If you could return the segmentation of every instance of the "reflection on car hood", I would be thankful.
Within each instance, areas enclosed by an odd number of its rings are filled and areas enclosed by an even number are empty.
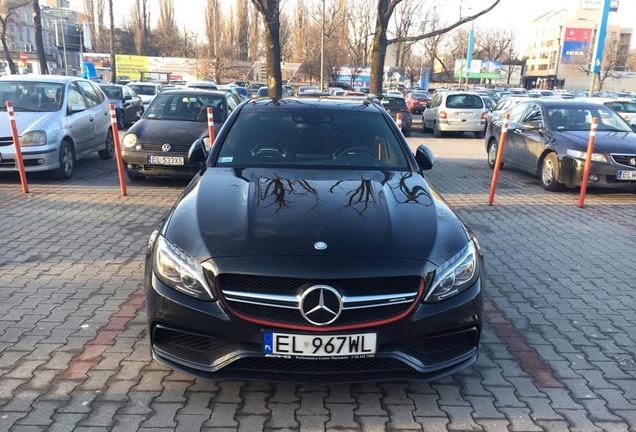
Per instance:
[[[21,136],[25,132],[37,130],[46,130],[46,125],[51,118],[55,116],[59,112],[15,112],[15,118],[18,132]],[[3,112],[0,112],[0,136],[3,137],[11,136],[11,131],[7,111]]]
[[[208,168],[200,177],[196,178],[184,194],[167,224],[164,235],[199,261],[210,257],[277,256],[374,257],[426,260],[438,264],[458,251],[468,240],[465,228],[443,201],[430,189],[420,174],[409,172],[363,172],[334,170],[252,169]],[[319,241],[327,243],[328,247],[320,252],[313,245]]]
[[[630,132],[615,132],[597,131],[594,146],[594,152],[621,153],[636,154],[636,133]],[[556,135],[561,135],[577,145],[582,150],[586,150],[589,137],[589,131],[566,131],[564,132],[557,132]]]
[[[167,142],[171,144],[185,145],[189,146],[197,139],[207,135],[207,122],[193,122],[169,120],[155,120],[141,119],[130,128],[128,133],[136,133],[139,143],[162,143]]]

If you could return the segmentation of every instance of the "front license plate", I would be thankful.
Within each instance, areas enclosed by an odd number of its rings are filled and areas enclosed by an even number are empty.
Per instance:
[[[167,165],[184,165],[184,157],[157,156],[153,156],[151,155],[147,157],[148,164]]]
[[[374,333],[335,335],[319,335],[293,334],[270,332],[263,332],[263,348],[265,354],[300,357],[325,358],[359,356],[366,356],[376,354],[376,343],[377,335]]]
[[[636,171],[629,171],[619,170],[617,175],[617,179],[620,180],[636,180]]]

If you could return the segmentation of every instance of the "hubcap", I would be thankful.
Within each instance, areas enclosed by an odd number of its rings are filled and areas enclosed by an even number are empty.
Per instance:
[[[489,162],[494,165],[496,161],[497,147],[497,145],[496,144],[492,144],[490,147],[489,156]]]
[[[554,179],[554,168],[553,164],[551,160],[545,160],[543,166],[542,175],[542,179],[544,184],[548,185],[552,183]]]
[[[72,171],[73,163],[73,158],[71,149],[67,146],[65,146],[63,150],[62,159],[62,163],[64,172],[68,174]]]
[[[113,154],[114,150],[114,145],[113,136],[111,131],[110,130],[107,134],[105,147],[109,154]]]

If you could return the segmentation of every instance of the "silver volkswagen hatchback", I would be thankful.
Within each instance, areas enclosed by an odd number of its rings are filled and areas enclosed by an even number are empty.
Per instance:
[[[26,172],[52,171],[55,177],[65,179],[72,177],[77,159],[97,151],[101,159],[112,159],[114,154],[114,146],[107,99],[99,86],[89,81],[74,77],[45,75],[41,76],[34,75],[22,76],[13,75],[0,78],[0,151],[0,172],[16,171],[15,150],[6,108],[6,101],[13,102],[16,121]]]

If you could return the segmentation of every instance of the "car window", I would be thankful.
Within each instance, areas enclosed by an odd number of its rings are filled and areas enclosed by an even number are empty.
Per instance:
[[[237,103],[235,95],[232,94],[228,96],[227,101],[228,106],[228,110],[230,113],[235,110],[240,102]]]
[[[441,94],[437,94],[435,95],[434,96],[431,105],[431,107],[437,107],[441,105],[442,97],[442,95]]]
[[[413,92],[412,95],[413,98],[422,99],[430,99],[430,95],[428,93],[424,92]]]
[[[72,106],[77,106],[83,109],[87,109],[87,105],[85,99],[76,84],[77,83],[71,83],[69,87],[67,100],[67,104],[70,111]]]
[[[99,104],[99,99],[96,92],[92,87],[90,83],[82,81],[77,81],[76,83],[78,87],[79,87],[85,98],[87,107],[90,108],[95,106]]]
[[[111,86],[102,86],[102,89],[109,99],[122,99],[122,89],[121,87]]]
[[[207,121],[207,107],[213,108],[214,121],[221,122],[225,120],[225,97],[221,95],[197,95],[179,94],[173,95],[159,94],[153,101],[144,114],[144,119],[157,120],[163,120],[202,121]]]
[[[616,111],[626,113],[636,113],[636,105],[635,103],[627,102],[612,102],[614,103],[609,103],[608,106]]]
[[[6,106],[6,101],[12,101],[16,112],[26,111],[41,112],[48,112],[57,111],[62,107],[63,91],[63,84],[42,82],[27,81],[0,81],[0,102],[2,107]]]
[[[98,97],[98,104],[102,103],[104,101],[105,97],[104,93],[102,91],[98,85],[94,83],[89,83],[93,88]]]
[[[379,112],[296,108],[289,109],[277,108],[242,110],[222,144],[215,164],[222,167],[277,166],[283,167],[312,166],[317,168],[407,170],[409,166],[405,151],[391,128]]]
[[[602,131],[631,132],[633,131],[617,113],[604,105],[589,107],[578,107],[570,105],[571,106],[555,107],[551,108],[547,111],[554,129],[560,131],[582,131],[589,132],[594,117],[598,120],[597,130]],[[561,127],[555,126],[556,119],[563,118],[563,123]]]
[[[523,119],[522,124],[528,124],[533,123],[535,124],[543,121],[542,112],[540,106],[535,104],[531,104],[526,114]]]
[[[156,88],[154,85],[139,85],[135,84],[131,85],[129,83],[129,86],[136,94],[140,95],[149,96],[153,96],[157,93]]]
[[[381,101],[382,105],[386,108],[406,108],[407,106],[406,102],[403,98],[399,97],[384,97]]]
[[[509,108],[512,103],[513,102],[509,99],[502,99],[504,100],[500,100],[494,108],[493,111],[503,111]]]
[[[476,95],[462,94],[456,95],[448,95],[446,99],[446,107],[452,109],[479,109],[484,107],[483,101],[480,96]]]
[[[519,123],[522,116],[526,109],[528,105],[526,104],[518,104],[513,107],[510,111],[510,115],[509,120],[516,123]]]

